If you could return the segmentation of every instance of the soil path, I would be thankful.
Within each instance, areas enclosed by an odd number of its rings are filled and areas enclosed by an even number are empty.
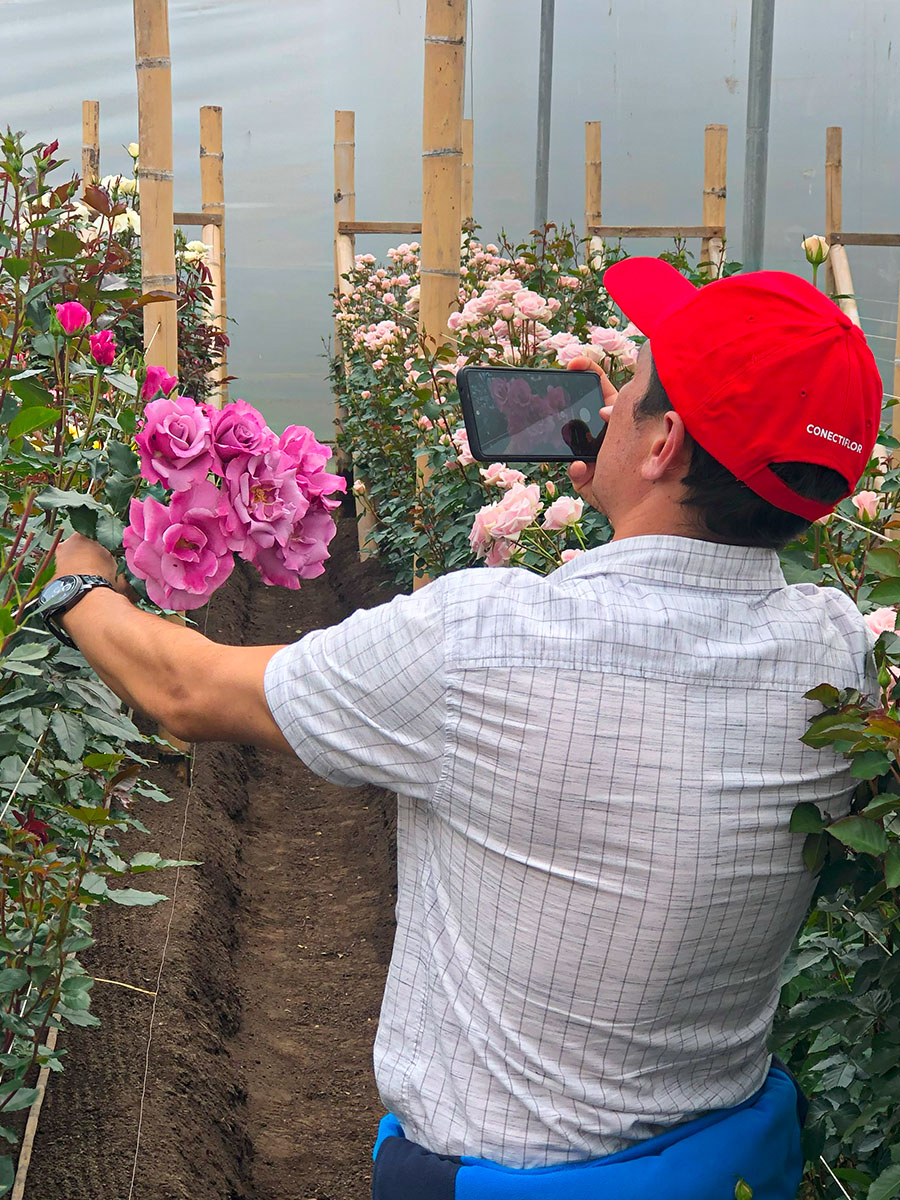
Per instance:
[[[371,1146],[381,1109],[372,1075],[371,1050],[393,933],[394,871],[394,799],[376,788],[338,789],[317,778],[296,760],[244,747],[200,746],[197,751],[191,788],[175,766],[160,765],[154,777],[173,797],[172,805],[143,805],[140,814],[152,833],[126,849],[154,849],[175,858],[185,828],[184,857],[202,860],[202,866],[182,871],[174,910],[171,901],[150,910],[104,909],[94,919],[97,944],[84,961],[94,975],[145,991],[97,982],[92,995],[102,1028],[65,1033],[66,1069],[48,1088],[25,1200],[298,1200],[366,1200],[371,1184]],[[354,523],[345,519],[339,528],[327,574],[296,593],[261,586],[250,570],[238,572],[212,603],[207,633],[221,642],[264,644],[285,642],[391,597],[373,565],[356,562]],[[167,935],[168,945],[153,1024],[146,1089],[142,1096],[154,988]],[[150,879],[150,886],[172,896],[173,873]],[[134,1188],[132,1178],[139,1119],[141,1135]]]

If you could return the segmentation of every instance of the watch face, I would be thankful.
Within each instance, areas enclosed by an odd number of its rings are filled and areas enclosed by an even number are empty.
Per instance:
[[[40,598],[40,609],[54,608],[63,603],[79,589],[79,580],[73,576],[62,576],[48,584],[44,589]]]

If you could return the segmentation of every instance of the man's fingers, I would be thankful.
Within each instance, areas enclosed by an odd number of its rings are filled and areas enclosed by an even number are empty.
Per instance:
[[[585,356],[579,356],[567,364],[567,369],[571,370],[592,371],[600,376],[602,395],[608,406],[614,403],[618,393],[605,371],[597,364]]]
[[[594,473],[594,464],[581,461],[574,461],[569,465],[567,473],[572,484],[575,489],[579,493],[592,482]]]

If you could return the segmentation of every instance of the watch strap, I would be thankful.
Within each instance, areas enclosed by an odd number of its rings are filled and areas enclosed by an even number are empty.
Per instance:
[[[60,624],[60,618],[72,609],[85,595],[99,587],[109,588],[115,590],[114,585],[105,577],[92,574],[79,574],[75,576],[81,583],[81,587],[75,594],[59,605],[54,607],[48,612],[41,613],[41,617],[47,629],[62,643],[76,650],[78,646],[63,629]]]

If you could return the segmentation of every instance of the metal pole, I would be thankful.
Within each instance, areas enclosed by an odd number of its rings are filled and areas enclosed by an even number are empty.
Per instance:
[[[762,265],[764,244],[768,145],[774,29],[775,0],[752,0],[749,60],[742,257],[745,270],[759,270]]]
[[[553,41],[555,0],[542,0],[539,63],[535,206],[535,227],[539,228],[547,222],[549,169],[551,99],[552,89]]]

